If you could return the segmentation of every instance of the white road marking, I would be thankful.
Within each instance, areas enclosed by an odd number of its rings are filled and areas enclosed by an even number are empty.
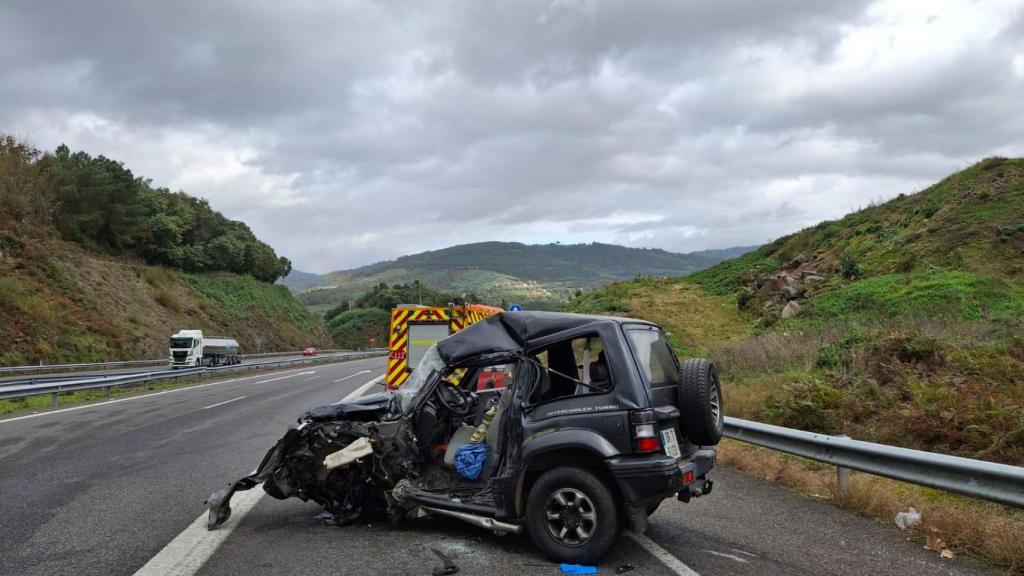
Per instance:
[[[368,389],[376,384],[383,379],[384,375],[382,375],[369,381],[353,391],[338,402],[333,404],[337,404],[362,396]]]
[[[79,410],[106,406],[117,403],[149,398],[162,395],[194,390],[211,386],[233,382],[247,380],[263,376],[263,374],[230,379],[184,387],[171,390],[143,394],[126,398],[93,403],[26,415],[0,420],[0,424],[27,419]],[[278,372],[278,374],[306,369],[303,367],[282,372]]]
[[[207,529],[208,514],[204,512],[198,518],[135,573],[135,576],[193,576],[229,536],[242,520],[256,505],[266,493],[258,486],[246,491],[236,493],[231,500],[231,517],[225,524],[212,531]],[[383,375],[361,386],[344,398],[351,399],[360,395],[381,379]]]
[[[365,374],[371,373],[371,370],[363,370],[353,374],[334,380],[333,383],[338,383],[360,375]]]
[[[679,576],[701,576],[677,558],[652,540],[643,534],[626,533],[631,538],[668,568]]]
[[[229,400],[213,404],[202,408],[204,410],[220,406],[246,398],[248,396],[242,396]]]
[[[315,375],[308,378],[303,379],[302,382],[306,382],[317,378],[319,377]]]
[[[752,553],[742,550],[734,548],[730,548],[734,551],[751,557],[758,558],[757,554]]]
[[[301,372],[296,374],[292,374],[284,376],[273,378],[255,382],[255,384],[259,384],[271,382],[293,377],[315,373],[315,371],[308,371],[306,372]]]
[[[207,530],[207,514],[203,513],[198,518],[135,573],[135,576],[192,576],[208,560],[232,531],[258,502],[266,492],[255,487],[248,491],[236,493],[232,499],[232,514],[228,521],[216,530],[211,531]]]
[[[728,558],[741,563],[749,563],[748,560],[732,554],[726,553],[706,549],[703,551],[717,556]]]

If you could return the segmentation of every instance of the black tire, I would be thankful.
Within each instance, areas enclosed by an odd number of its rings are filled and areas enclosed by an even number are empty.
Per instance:
[[[716,369],[713,363],[706,359],[690,359],[683,363],[680,372],[679,405],[682,431],[690,442],[700,445],[716,445],[722,437],[724,422],[721,387]]]
[[[612,494],[612,490],[602,478],[585,469],[569,466],[561,466],[545,472],[532,487],[527,497],[526,516],[527,530],[536,547],[547,557],[555,562],[595,564],[608,552],[618,539],[621,529],[620,513]],[[559,526],[568,528],[560,539],[555,533]],[[559,514],[562,518],[548,520],[549,507],[553,514]],[[570,506],[563,506],[561,502],[567,502]]]

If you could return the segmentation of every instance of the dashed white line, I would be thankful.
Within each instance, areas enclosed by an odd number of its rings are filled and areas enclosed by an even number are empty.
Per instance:
[[[301,372],[296,374],[292,374],[284,376],[273,378],[255,382],[255,384],[259,384],[271,382],[293,377],[315,373],[315,371],[307,371],[305,372]]]
[[[363,370],[353,374],[334,380],[333,379],[333,383],[338,383],[360,375],[371,373],[371,370]]]
[[[382,375],[369,381],[353,391],[338,402],[334,403],[335,404],[347,401],[351,399],[360,397],[363,394],[371,387],[378,383],[384,376]]]
[[[305,382],[316,379],[319,377],[314,375],[304,379],[300,382]]]
[[[631,538],[668,568],[679,576],[701,576],[669,552],[643,534],[626,533]]]
[[[733,554],[725,553],[707,549],[703,551],[717,556],[718,556],[730,559],[742,563],[750,563],[747,559],[742,558]]]
[[[241,396],[236,398],[229,400],[213,404],[202,408],[204,410],[224,405],[233,402],[246,398],[248,396]]]
[[[206,530],[207,514],[203,513],[198,518],[135,573],[135,576],[193,576],[229,536],[242,520],[256,505],[266,492],[257,486],[253,489],[235,494],[231,501],[232,514],[227,522],[215,530]],[[380,376],[361,386],[346,396],[345,400],[357,397],[384,377]]]

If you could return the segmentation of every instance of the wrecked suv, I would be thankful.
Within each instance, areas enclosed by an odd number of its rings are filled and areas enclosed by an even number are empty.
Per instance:
[[[527,533],[545,556],[560,562],[596,562],[613,546],[623,528],[642,533],[650,515],[664,499],[674,496],[683,501],[712,492],[709,474],[723,425],[720,384],[714,367],[708,360],[677,361],[662,331],[654,324],[635,319],[539,312],[497,314],[443,340],[430,349],[402,388],[310,410],[265,456],[256,471],[210,496],[210,529],[229,518],[231,494],[260,485],[274,498],[295,497],[320,503],[342,526],[370,514],[387,515],[394,523],[431,515],[451,516],[498,533]]]

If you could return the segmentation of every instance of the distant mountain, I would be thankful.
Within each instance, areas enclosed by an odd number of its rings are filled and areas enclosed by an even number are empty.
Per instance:
[[[330,287],[332,282],[322,275],[314,273],[305,272],[293,269],[287,276],[277,281],[277,283],[285,286],[293,293],[300,293],[319,288]]]
[[[324,277],[333,287],[305,291],[299,295],[300,301],[314,308],[325,308],[357,297],[379,283],[404,284],[419,280],[425,285],[442,291],[465,294],[472,293],[491,303],[516,302],[531,308],[554,308],[577,290],[591,289],[609,282],[639,276],[683,276],[711,266],[725,259],[741,255],[756,247],[744,247],[680,254],[659,249],[633,248],[601,243],[566,245],[559,244],[531,245],[509,242],[480,242],[420,253],[353,269],[327,273]]]

